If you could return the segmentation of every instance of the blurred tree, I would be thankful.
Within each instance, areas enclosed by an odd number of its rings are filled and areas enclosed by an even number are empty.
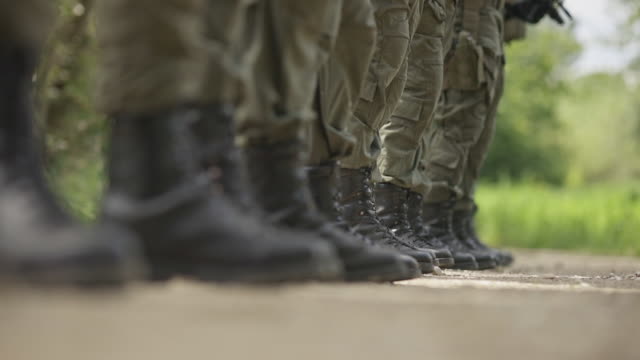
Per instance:
[[[580,46],[570,32],[546,26],[532,29],[528,38],[523,41],[512,44],[507,48],[506,87],[505,94],[499,110],[495,140],[483,173],[484,178],[493,181],[506,178],[515,180],[526,179],[559,184],[564,180],[567,161],[567,155],[560,141],[561,123],[559,119],[558,106],[562,98],[568,95],[569,91],[567,80],[570,66],[580,53]]]
[[[631,82],[626,81],[624,73],[596,73],[575,80],[571,85],[571,96],[563,98],[560,104],[559,111],[563,127],[564,146],[571,160],[568,169],[568,180],[571,185],[599,182],[624,181],[640,178],[640,143],[640,104],[638,100],[639,88]]]

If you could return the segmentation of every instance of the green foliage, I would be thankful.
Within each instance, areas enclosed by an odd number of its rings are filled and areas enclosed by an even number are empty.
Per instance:
[[[558,106],[564,96],[568,96],[569,91],[567,79],[568,67],[580,52],[580,47],[569,32],[560,31],[556,28],[542,28],[530,32],[530,36],[524,41],[515,43],[508,47],[507,58],[505,94],[499,110],[495,140],[483,174],[486,179],[495,180],[503,178],[518,179],[529,179],[558,184],[564,180],[564,170],[567,159],[563,148],[557,141],[557,134],[561,124],[558,112]]]
[[[605,73],[575,77],[571,70],[572,62],[580,52],[580,48],[568,30],[544,27],[530,33],[526,40],[512,45],[508,49],[507,81],[505,94],[499,112],[495,140],[483,174],[485,180],[494,181],[501,179],[534,181],[558,185],[577,185],[606,182],[631,181],[640,177],[640,109],[640,88],[628,71],[619,74]]]
[[[640,89],[626,83],[624,74],[606,74],[602,73],[589,75],[574,81],[571,85],[571,96],[563,98],[559,105],[558,110],[563,125],[562,132],[562,142],[571,161],[567,168],[567,184],[572,185],[618,181],[627,181],[640,178],[640,97]]]
[[[550,248],[585,251],[597,253],[640,256],[640,242],[637,237],[640,232],[640,184],[632,184],[625,186],[604,185],[572,189],[561,189],[538,185],[512,184],[505,183],[497,185],[484,185],[479,188],[478,199],[480,209],[478,223],[481,233],[486,241],[495,245],[522,248]]]

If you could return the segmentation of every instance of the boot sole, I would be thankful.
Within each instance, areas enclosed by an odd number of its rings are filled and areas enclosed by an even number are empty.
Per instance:
[[[439,266],[442,268],[451,268],[455,266],[455,260],[452,258],[438,258]]]
[[[452,268],[452,269],[459,270],[479,270],[479,268],[478,264],[474,261],[475,262],[465,262],[467,263],[456,262]]]
[[[277,266],[249,268],[246,264],[231,266],[227,264],[223,265],[205,264],[195,265],[191,263],[182,263],[171,261],[156,260],[151,262],[151,281],[166,281],[177,276],[181,276],[207,282],[226,283],[271,284],[312,281],[334,281],[343,279],[342,265],[337,261],[322,260],[312,264],[307,262],[298,264],[284,264]]]
[[[402,265],[403,271],[398,270],[399,267],[397,263],[382,266],[376,265],[376,267],[355,269],[350,269],[345,272],[345,280],[348,282],[390,282],[408,280],[419,277],[423,274],[418,271],[413,272],[403,266]]]
[[[422,272],[422,274],[430,274],[434,272],[435,270],[435,264],[431,263],[423,262],[419,262],[420,268]]]
[[[478,265],[478,270],[486,270],[495,269],[497,266],[496,262],[492,260],[481,261],[477,261],[476,259],[476,261]]]

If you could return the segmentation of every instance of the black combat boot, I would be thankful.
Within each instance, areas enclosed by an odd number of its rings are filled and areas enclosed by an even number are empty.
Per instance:
[[[374,245],[391,248],[403,254],[413,257],[419,264],[423,273],[427,274],[434,271],[435,259],[432,253],[420,250],[413,246],[395,237],[389,229],[380,223],[375,211],[375,206],[371,184],[371,172],[369,168],[353,169],[340,168],[338,184],[339,194],[339,203],[343,217],[353,231],[371,240]]]
[[[293,235],[263,225],[253,218],[242,213],[221,193],[212,189],[210,172],[204,172],[201,165],[197,160],[198,154],[192,126],[206,115],[209,122],[216,107],[181,106],[154,114],[130,116],[120,115],[115,117],[113,122],[108,195],[105,202],[105,215],[126,225],[140,237],[154,276],[160,279],[181,275],[207,281],[259,283],[312,280],[332,280],[341,276],[341,266],[331,246],[321,242],[310,243],[301,241]]]
[[[458,253],[472,254],[475,259],[477,265],[477,269],[482,270],[491,269],[497,266],[495,258],[487,252],[475,249],[463,239],[459,239],[453,231],[453,213],[454,201],[448,201],[439,203],[423,203],[423,215],[424,223],[430,233],[440,238],[441,240],[454,255]],[[462,268],[459,263],[456,268],[464,270],[473,270],[473,268]]]
[[[431,231],[424,225],[423,211],[422,209],[423,199],[422,195],[415,192],[410,191],[407,202],[407,214],[409,222],[414,231],[418,236],[419,240],[417,244],[427,248],[440,249],[448,249],[454,259],[454,263],[448,267],[459,269],[477,269],[477,264],[474,257],[470,253],[460,252],[451,252],[443,241],[442,234],[438,234]],[[445,238],[449,235],[444,234]]]
[[[395,236],[416,247],[422,250],[431,252],[436,258],[439,266],[441,260],[444,267],[450,267],[454,265],[454,260],[449,250],[445,248],[422,247],[427,245],[412,228],[408,220],[408,207],[407,203],[409,190],[390,183],[379,183],[375,185],[374,197],[375,195],[376,212],[382,224],[389,228]]]
[[[309,186],[316,206],[319,212],[337,228],[352,235],[368,246],[377,246],[369,239],[359,234],[354,232],[343,218],[337,200],[340,196],[336,186],[337,174],[338,169],[334,161],[323,165],[315,166],[310,166],[306,168],[309,181]],[[397,263],[403,265],[398,267],[398,280],[418,277],[422,274],[419,264],[410,256],[401,254],[391,250],[387,250],[389,253],[397,258]]]
[[[269,221],[278,226],[303,232],[311,239],[319,237],[333,244],[345,266],[346,280],[351,281],[395,281],[398,269],[397,257],[385,251],[368,247],[356,238],[337,228],[317,211],[311,195],[302,163],[303,145],[298,141],[272,143],[253,144],[246,148],[246,154],[250,183],[253,187],[255,200],[264,210]]]
[[[473,210],[456,210],[453,214],[453,227],[454,231],[458,237],[465,240],[472,247],[479,250],[491,253],[497,260],[498,266],[510,266],[513,262],[513,256],[510,252],[502,250],[490,248],[480,240],[476,230],[474,221],[477,211],[477,207],[475,204]]]
[[[48,285],[80,285],[87,286],[120,285],[141,275],[142,268],[135,240],[127,231],[106,223],[90,228],[77,224],[60,205],[45,180],[38,142],[35,135],[31,95],[32,81],[36,58],[31,51],[19,46],[9,46],[0,44],[0,277]]]
[[[257,213],[258,209],[250,200],[249,186],[247,177],[246,162],[240,149],[235,143],[234,111],[232,107],[211,106],[202,109],[203,117],[195,122],[192,127],[199,144],[198,151],[198,157],[204,170],[212,176],[214,185],[239,207],[248,212]]]

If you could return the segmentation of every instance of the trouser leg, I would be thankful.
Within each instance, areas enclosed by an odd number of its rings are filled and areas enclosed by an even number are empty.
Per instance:
[[[338,1],[326,1],[264,0],[262,3],[261,36],[257,59],[251,75],[251,85],[248,90],[248,100],[246,110],[239,119],[238,128],[239,140],[241,144],[261,143],[272,143],[302,138],[305,127],[314,117],[312,104],[317,85],[317,74],[321,67],[328,59],[331,47],[331,39],[326,36],[327,30],[336,27],[332,24],[338,20],[334,15]]]
[[[477,143],[470,149],[463,175],[461,187],[462,195],[461,199],[457,202],[456,207],[459,209],[472,210],[475,204],[474,195],[475,185],[480,175],[481,169],[489,152],[492,141],[495,134],[497,114],[498,107],[502,98],[504,87],[504,66],[499,69],[499,76],[496,85],[495,96],[489,107],[486,122],[483,130]]]
[[[376,48],[354,113],[353,120],[349,122],[350,133],[354,135],[356,144],[351,155],[342,160],[342,166],[346,168],[355,169],[375,166],[380,147],[378,139],[378,131],[393,111],[401,95],[405,85],[408,65],[407,60],[411,38],[416,29],[422,9],[423,0],[374,0],[377,34]]]
[[[309,165],[316,165],[341,159],[351,154],[356,140],[348,130],[348,122],[352,120],[354,108],[359,96],[375,46],[376,30],[373,9],[369,0],[343,0],[341,8],[341,20],[335,36],[335,42],[329,59],[320,72],[317,105],[319,115],[311,126],[309,138],[311,145]]]
[[[420,169],[421,151],[420,143],[431,122],[439,98],[442,90],[444,74],[444,60],[448,44],[447,40],[456,11],[455,0],[442,1],[430,0],[425,2],[420,22],[411,43],[411,52],[409,56],[407,81],[401,98],[393,114],[380,130],[382,145],[381,153],[377,163],[382,181],[391,183],[412,190],[421,185],[421,173]]]

